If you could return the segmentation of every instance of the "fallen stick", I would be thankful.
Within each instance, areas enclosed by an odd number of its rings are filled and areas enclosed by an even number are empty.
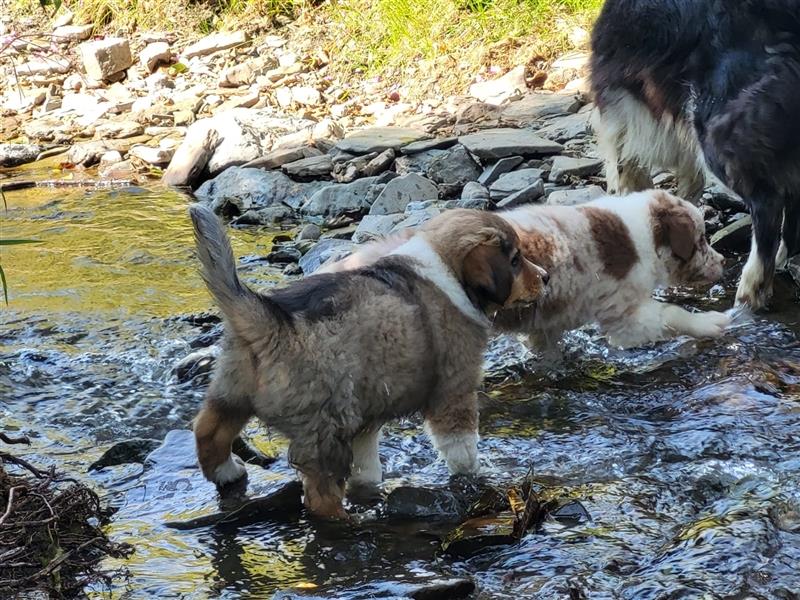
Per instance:
[[[24,436],[16,438],[7,435],[7,434],[0,432],[0,441],[1,441],[7,444],[23,444],[30,445],[30,440],[28,437]]]
[[[0,183],[0,191],[4,192],[37,187],[86,187],[103,188],[124,187],[132,185],[132,180],[111,180],[107,181],[87,180],[45,180],[39,181],[25,180]]]

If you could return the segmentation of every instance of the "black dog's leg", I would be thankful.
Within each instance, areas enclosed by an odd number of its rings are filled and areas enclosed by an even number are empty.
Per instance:
[[[783,207],[781,202],[761,197],[751,200],[750,205],[753,224],[753,231],[750,254],[742,272],[736,296],[736,305],[748,305],[753,311],[765,307],[769,300],[772,292],[772,285],[778,248],[781,237],[781,224],[783,216]]]
[[[786,252],[784,259],[789,259],[800,253],[800,200],[793,198],[788,201],[784,211],[784,217],[782,237],[784,248]]]

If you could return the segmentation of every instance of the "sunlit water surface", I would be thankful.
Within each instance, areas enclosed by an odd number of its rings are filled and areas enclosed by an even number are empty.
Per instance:
[[[639,351],[612,352],[588,332],[570,335],[560,364],[529,361],[526,369],[506,368],[502,344],[488,360],[494,374],[483,399],[481,454],[485,480],[498,486],[521,480],[529,468],[551,494],[581,500],[592,520],[568,528],[550,520],[515,546],[489,549],[466,561],[441,555],[437,538],[451,526],[434,521],[388,521],[378,509],[364,513],[358,526],[315,525],[303,516],[228,530],[204,528],[188,532],[165,528],[164,522],[190,518],[216,511],[215,491],[197,471],[188,425],[201,400],[204,384],[178,384],[172,370],[176,362],[209,341],[214,325],[189,316],[208,312],[212,306],[197,272],[184,196],[156,187],[100,191],[40,189],[8,193],[9,211],[2,216],[2,237],[38,238],[42,244],[4,249],[1,258],[11,287],[9,307],[0,310],[0,415],[3,430],[28,434],[34,443],[22,453],[87,480],[118,510],[109,529],[113,538],[133,543],[137,552],[123,564],[131,575],[112,590],[91,593],[130,598],[257,598],[299,595],[349,598],[400,597],[406,584],[444,576],[474,578],[480,598],[799,598],[800,585],[800,350],[797,343],[797,308],[790,285],[779,284],[777,311],[710,343],[682,339]],[[400,484],[435,486],[447,481],[446,467],[437,460],[416,419],[388,427],[381,448],[387,491]],[[134,463],[87,473],[87,467],[115,442],[132,438],[162,438],[171,431],[168,442],[152,454],[146,466]],[[268,493],[294,477],[283,458],[268,470],[250,467],[252,494]],[[275,231],[233,231],[236,256],[263,256],[269,251]],[[729,285],[698,296],[678,295],[679,300],[697,306],[727,308],[732,300]],[[251,426],[254,443],[266,454],[282,453],[286,446],[277,433]],[[280,280],[280,273],[257,261],[245,274],[254,285],[269,286]]]

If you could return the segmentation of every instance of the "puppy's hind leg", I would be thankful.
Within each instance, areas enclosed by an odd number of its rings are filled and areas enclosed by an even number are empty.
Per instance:
[[[241,411],[234,411],[213,396],[209,396],[203,408],[196,418],[194,425],[198,459],[204,476],[219,487],[222,487],[245,478],[247,474],[243,461],[231,453],[231,445],[251,415]]]
[[[425,427],[432,439],[434,446],[447,463],[451,474],[477,474],[479,470],[477,443],[479,438],[478,431],[479,412],[477,394],[473,392],[458,397],[441,401],[430,409],[424,415],[426,420]]]

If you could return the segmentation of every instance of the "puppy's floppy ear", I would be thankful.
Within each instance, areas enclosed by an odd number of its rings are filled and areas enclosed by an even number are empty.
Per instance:
[[[499,232],[488,228],[475,233],[482,237],[483,241],[474,247],[465,257],[462,267],[462,279],[467,293],[471,300],[484,311],[490,303],[501,306],[507,301],[512,292],[514,277],[508,256],[503,252]]]
[[[692,258],[696,250],[695,237],[696,226],[690,215],[684,210],[676,209],[665,212],[661,217],[661,224],[667,239],[663,241],[667,242],[674,254],[683,260],[687,261]]]

